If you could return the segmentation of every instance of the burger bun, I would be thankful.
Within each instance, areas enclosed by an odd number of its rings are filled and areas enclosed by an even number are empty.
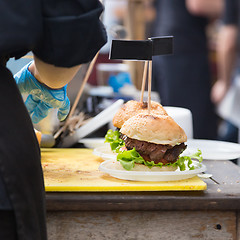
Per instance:
[[[124,123],[126,121],[130,118],[134,116],[139,113],[147,113],[148,111],[148,107],[147,102],[140,102],[133,100],[129,100],[131,101],[126,102],[118,111],[115,115],[113,119],[113,125],[118,128],[120,129]],[[153,114],[160,115],[167,115],[167,113],[165,109],[163,108],[161,104],[154,101],[151,101],[151,111]]]
[[[120,132],[130,138],[153,143],[165,145],[168,144],[172,146],[182,143],[187,141],[187,137],[184,131],[170,116],[166,115],[144,114],[137,114],[126,121],[121,127]]]

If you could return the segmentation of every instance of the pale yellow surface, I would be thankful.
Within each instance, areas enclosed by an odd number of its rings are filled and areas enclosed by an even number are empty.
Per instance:
[[[130,181],[117,179],[99,171],[98,168],[103,159],[92,154],[92,150],[88,149],[52,149],[41,149],[43,172],[44,172],[45,188],[47,192],[59,191],[60,192],[66,192],[73,191],[78,192],[85,191],[97,192],[108,191],[175,191],[198,190],[205,190],[207,186],[200,178],[196,177],[187,180],[163,182],[148,182]]]

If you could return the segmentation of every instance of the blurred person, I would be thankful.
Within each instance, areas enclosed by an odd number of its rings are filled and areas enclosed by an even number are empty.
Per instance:
[[[190,109],[193,115],[193,128],[194,138],[211,139],[215,139],[217,134],[217,117],[215,113],[213,104],[210,99],[211,80],[208,45],[206,32],[206,28],[209,22],[221,15],[223,4],[222,0],[216,0],[212,1],[204,0],[157,0],[155,4],[157,12],[157,17],[153,26],[153,36],[159,36],[172,35],[174,38],[174,50],[173,55],[167,56],[158,56],[153,58],[153,90],[158,91],[161,99],[161,103],[166,106],[175,106]]]
[[[0,1],[0,8],[0,87],[1,116],[0,145],[0,239],[13,240],[47,240],[45,214],[45,194],[40,157],[40,151],[29,113],[35,122],[40,121],[48,112],[51,107],[58,109],[58,116],[61,121],[67,116],[69,109],[69,103],[66,93],[66,85],[73,77],[82,63],[89,62],[106,42],[106,34],[103,26],[98,17],[104,9],[98,0],[75,0],[71,1],[59,0],[16,0],[12,1]],[[34,61],[22,69],[15,80],[5,64],[10,57],[19,58],[32,50],[34,54]],[[20,91],[30,94],[25,107]]]
[[[227,93],[232,94],[240,95],[240,90],[238,86],[240,82],[240,53],[239,48],[240,40],[239,42],[240,12],[240,4],[238,0],[225,0],[225,6],[223,15],[222,20],[222,25],[219,31],[217,45],[218,79],[215,83],[212,89],[211,94],[212,101],[218,106],[222,101],[225,97]],[[232,102],[236,99],[236,95],[229,104],[228,109],[220,109],[226,119],[221,123],[220,128],[219,135],[219,140],[229,141],[234,142],[238,142],[238,132],[239,124],[237,124],[237,121],[234,121],[237,116],[233,118],[234,113],[229,109],[239,108],[239,102]],[[231,86],[231,93],[229,91]]]

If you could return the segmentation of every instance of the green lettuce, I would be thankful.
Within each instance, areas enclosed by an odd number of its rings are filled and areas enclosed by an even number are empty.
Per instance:
[[[142,158],[140,154],[137,152],[135,148],[134,148],[131,150],[125,151],[118,154],[117,156],[117,160],[120,162],[124,169],[129,170],[131,170],[135,165],[135,163],[142,164],[143,164],[149,167],[150,168],[154,166],[157,166],[162,167],[163,163],[160,163],[156,164],[152,161],[153,162],[146,161]]]
[[[124,141],[120,138],[120,132],[118,130],[114,131],[111,129],[110,128],[107,132],[107,134],[105,136],[105,142],[111,143],[110,144],[111,150],[117,153],[122,151],[120,149],[125,146],[125,145]]]
[[[177,165],[180,169],[180,171],[185,171],[187,166],[189,170],[194,170],[195,168],[196,167],[192,165],[192,159],[198,160],[200,166],[202,161],[203,161],[202,154],[201,150],[197,149],[199,150],[195,153],[191,155],[185,156],[180,156],[177,161],[176,163]]]
[[[125,151],[117,154],[117,161],[119,161],[124,169],[128,170],[128,171],[133,169],[135,165],[136,164],[134,163],[143,164],[151,168],[154,166],[156,166],[161,168],[163,165],[163,163],[158,163],[156,165],[153,161],[149,162],[150,161],[145,161],[137,151],[134,147],[132,150]],[[185,171],[186,169],[193,170],[195,169],[195,167],[192,163],[192,159],[196,159],[199,161],[199,165],[202,161],[201,151],[199,149],[195,154],[188,156],[183,156],[179,157],[177,161],[174,163],[169,163],[164,165],[165,166],[169,166],[178,167],[180,171]]]

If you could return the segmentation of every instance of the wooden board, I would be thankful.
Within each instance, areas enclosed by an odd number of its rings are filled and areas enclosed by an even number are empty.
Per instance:
[[[115,191],[180,191],[205,190],[207,186],[206,183],[196,176],[190,179],[178,181],[160,182],[143,182],[122,180],[114,178],[98,170],[99,164],[104,160],[92,154],[92,150],[88,149],[76,149],[41,149],[42,159],[42,165],[44,174],[45,188],[47,192],[75,192],[82,191],[86,192],[90,191],[92,192]]]

